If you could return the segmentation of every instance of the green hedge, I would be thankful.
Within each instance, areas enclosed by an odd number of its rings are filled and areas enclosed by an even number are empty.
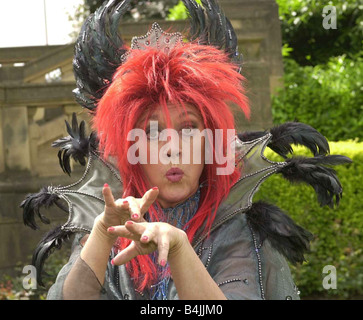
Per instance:
[[[276,94],[272,98],[272,107],[273,119],[275,123],[282,123],[288,121],[299,120],[297,121],[308,123],[319,131],[330,140],[335,141],[339,141],[358,138],[362,141],[363,135],[363,119],[362,115],[363,107],[363,50],[362,53],[353,60],[343,56],[331,58],[326,65],[318,65],[314,67],[307,66],[303,67],[299,66],[294,60],[287,58],[284,59],[285,68],[284,81],[284,87]]]
[[[311,253],[306,256],[307,261],[296,267],[291,266],[295,281],[301,292],[301,298],[319,297],[324,298],[344,299],[363,296],[363,259],[362,250],[363,210],[361,202],[363,195],[362,175],[363,171],[363,143],[352,141],[344,142],[330,142],[331,154],[341,154],[351,158],[354,163],[335,167],[343,188],[343,197],[338,207],[333,209],[319,206],[316,195],[312,187],[305,185],[292,185],[279,175],[272,176],[264,182],[255,198],[269,201],[283,209],[300,225],[314,234],[314,239],[311,246]],[[324,289],[322,283],[324,277],[329,274],[323,274],[323,268],[327,265],[332,265],[336,268],[337,282],[337,289]],[[304,148],[296,148],[295,154],[304,154],[310,156]],[[280,159],[270,152],[266,151],[268,158],[276,161]]]

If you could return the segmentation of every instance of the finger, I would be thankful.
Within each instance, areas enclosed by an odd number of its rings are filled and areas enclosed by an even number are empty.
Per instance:
[[[145,231],[147,225],[151,225],[147,223],[136,223],[132,221],[127,221],[125,224],[125,228],[130,232],[134,234],[139,236],[139,240],[141,236]]]
[[[125,226],[112,226],[107,229],[107,232],[113,235],[130,239],[136,241],[140,240],[140,235],[134,233],[127,230]]]
[[[169,238],[165,235],[161,235],[158,240],[157,242],[158,250],[158,264],[164,267],[166,264],[167,263],[170,246],[169,242]]]
[[[159,193],[159,191],[158,187],[153,187],[153,188],[147,191],[142,198],[140,204],[140,211],[142,216],[147,212],[149,208],[154,202],[157,198]]]
[[[141,217],[140,207],[138,202],[135,198],[131,197],[127,197],[126,199],[128,200],[129,204],[129,211],[131,219],[135,221],[138,221]]]
[[[145,229],[145,230],[140,237],[140,242],[145,244],[149,243],[149,242],[154,240],[154,238],[155,234],[149,229]]]
[[[120,208],[125,210],[125,211],[129,212],[129,204],[128,200],[122,199],[118,199],[115,201],[115,205]]]
[[[111,189],[107,183],[105,183],[103,187],[102,192],[105,203],[105,204],[107,207],[111,207],[115,206],[115,203],[113,195]]]
[[[136,257],[139,253],[134,242],[132,242],[128,247],[119,252],[111,262],[114,265],[121,265],[126,263]]]

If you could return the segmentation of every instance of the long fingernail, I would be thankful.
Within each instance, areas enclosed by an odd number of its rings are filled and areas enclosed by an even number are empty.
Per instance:
[[[163,258],[160,262],[160,264],[163,268],[166,264],[166,262]]]
[[[105,188],[110,186],[106,183],[104,185]]]
[[[138,219],[139,218],[138,214],[133,214],[132,217],[134,219]]]
[[[149,239],[148,236],[143,236],[141,239],[141,240],[146,241]]]
[[[125,200],[124,199],[123,204],[128,204],[128,202],[129,201]]]
[[[112,232],[116,229],[113,227],[109,227],[107,230],[107,231]]]
[[[153,187],[152,190],[158,190],[158,187]]]
[[[127,221],[126,224],[131,225],[134,223],[131,221]]]

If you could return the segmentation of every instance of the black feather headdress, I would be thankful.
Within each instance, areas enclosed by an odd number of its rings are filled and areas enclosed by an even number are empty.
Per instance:
[[[120,35],[119,28],[123,16],[130,8],[130,0],[108,0],[85,20],[75,46],[75,54],[73,62],[73,68],[77,87],[73,92],[78,103],[92,112],[95,112],[98,102],[111,82],[116,69],[124,62],[129,52],[134,47],[129,48]],[[221,50],[225,51],[240,73],[242,65],[242,56],[238,51],[237,38],[231,23],[225,16],[216,0],[202,0],[202,7],[193,0],[182,0],[187,9],[190,24],[190,28],[186,37],[190,41],[198,39],[200,44],[214,46]],[[131,42],[145,38],[145,36],[133,38]],[[162,31],[161,35],[167,37],[171,35]],[[157,46],[152,41],[149,46]],[[155,22],[152,29],[159,25]]]

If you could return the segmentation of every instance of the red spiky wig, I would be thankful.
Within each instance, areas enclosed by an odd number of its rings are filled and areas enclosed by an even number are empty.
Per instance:
[[[93,124],[98,133],[101,150],[106,158],[111,155],[116,157],[122,180],[124,182],[123,197],[131,196],[140,197],[151,187],[147,183],[139,164],[130,164],[127,158],[127,152],[133,141],[127,141],[127,135],[135,126],[141,116],[147,114],[147,118],[151,116],[154,110],[161,107],[169,124],[167,104],[171,103],[180,106],[182,111],[186,103],[195,106],[204,122],[204,126],[213,132],[217,129],[222,129],[224,138],[226,130],[235,128],[233,112],[227,102],[231,102],[239,106],[245,116],[249,119],[249,108],[243,85],[244,77],[237,72],[237,68],[224,52],[211,46],[200,45],[195,41],[172,47],[168,52],[151,47],[143,50],[133,49],[127,60],[117,69],[112,82],[99,102]],[[238,180],[240,173],[237,168],[231,175],[216,175],[216,168],[220,165],[214,164],[206,164],[199,182],[207,182],[206,187],[202,188],[198,211],[189,223],[187,231],[188,238],[191,242],[196,232],[206,220],[205,228],[209,230],[214,220],[217,209],[222,201],[227,196],[232,185]],[[156,279],[156,267],[148,256],[139,256],[127,263],[127,269],[140,291],[151,285]],[[156,208],[150,206],[149,213],[151,221],[159,221]],[[121,249],[125,247],[131,242],[121,238]],[[225,151],[227,141],[225,139],[223,147]]]

